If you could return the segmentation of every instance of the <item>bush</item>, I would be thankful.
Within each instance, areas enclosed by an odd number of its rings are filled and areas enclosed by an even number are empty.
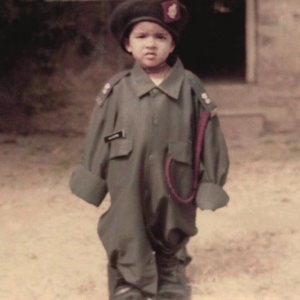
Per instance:
[[[53,73],[61,68],[61,59],[63,48],[67,43],[72,43],[77,46],[77,54],[84,57],[91,55],[95,47],[88,37],[83,34],[79,27],[77,20],[78,15],[73,11],[76,3],[56,2],[49,3],[42,0],[29,0],[27,1],[15,0],[0,1],[0,85],[0,93],[5,89],[5,93],[13,97],[18,99],[18,104],[26,114],[31,115],[36,113],[44,109],[50,110],[52,105],[54,106],[58,104],[54,102],[45,101],[46,98],[52,97],[57,91],[50,88],[48,82],[50,77]],[[101,29],[102,23],[99,21],[92,34],[98,34]],[[58,101],[60,106],[62,97],[58,96]],[[59,94],[67,94],[60,91]]]

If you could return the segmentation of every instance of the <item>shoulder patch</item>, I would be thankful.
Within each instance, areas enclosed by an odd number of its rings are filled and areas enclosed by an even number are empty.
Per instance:
[[[102,106],[115,85],[123,78],[129,75],[130,74],[130,70],[124,70],[126,71],[122,71],[114,75],[106,82],[101,91],[97,96],[96,99],[97,104],[100,106]]]
[[[216,106],[212,101],[209,96],[206,92],[203,85],[201,81],[196,75],[189,71],[186,71],[186,77],[187,77],[192,89],[200,102],[204,109],[211,112],[215,110]]]

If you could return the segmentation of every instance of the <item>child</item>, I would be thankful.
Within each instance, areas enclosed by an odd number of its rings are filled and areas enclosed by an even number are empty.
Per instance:
[[[184,6],[177,1],[155,0],[128,0],[118,6],[111,18],[111,29],[123,49],[132,55],[136,62],[131,70],[126,70],[112,77],[105,85],[97,99],[90,123],[82,163],[73,173],[70,185],[73,192],[89,203],[99,206],[109,190],[111,198],[111,208],[99,219],[98,232],[107,253],[109,262],[108,269],[110,300],[141,300],[154,297],[158,300],[173,299],[190,300],[190,290],[184,269],[191,259],[187,254],[186,245],[190,237],[198,233],[195,225],[196,207],[214,210],[227,204],[229,198],[222,188],[225,183],[228,167],[228,158],[226,146],[215,111],[215,107],[204,90],[200,80],[193,74],[185,69],[174,51],[179,41],[180,34],[188,20],[188,14]]]

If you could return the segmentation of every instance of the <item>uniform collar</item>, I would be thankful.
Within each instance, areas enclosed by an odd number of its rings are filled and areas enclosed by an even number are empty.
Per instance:
[[[134,65],[132,71],[132,77],[136,93],[139,98],[146,94],[155,88],[160,90],[169,96],[174,99],[178,99],[181,87],[184,77],[184,68],[181,59],[177,58],[176,62],[171,69],[168,77],[158,86],[155,85],[149,77],[147,73],[143,70],[136,61]]]

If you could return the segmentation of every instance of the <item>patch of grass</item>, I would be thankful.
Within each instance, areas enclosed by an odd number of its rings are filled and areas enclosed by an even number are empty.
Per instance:
[[[296,153],[300,153],[300,146],[293,146],[295,147],[290,147],[289,150]]]
[[[71,167],[72,165],[72,163],[70,159],[68,158],[63,158],[65,159],[61,159],[58,163],[57,166],[61,169],[67,169]]]
[[[276,141],[269,139],[268,140],[264,140],[263,143],[267,145],[271,145],[276,143]]]

